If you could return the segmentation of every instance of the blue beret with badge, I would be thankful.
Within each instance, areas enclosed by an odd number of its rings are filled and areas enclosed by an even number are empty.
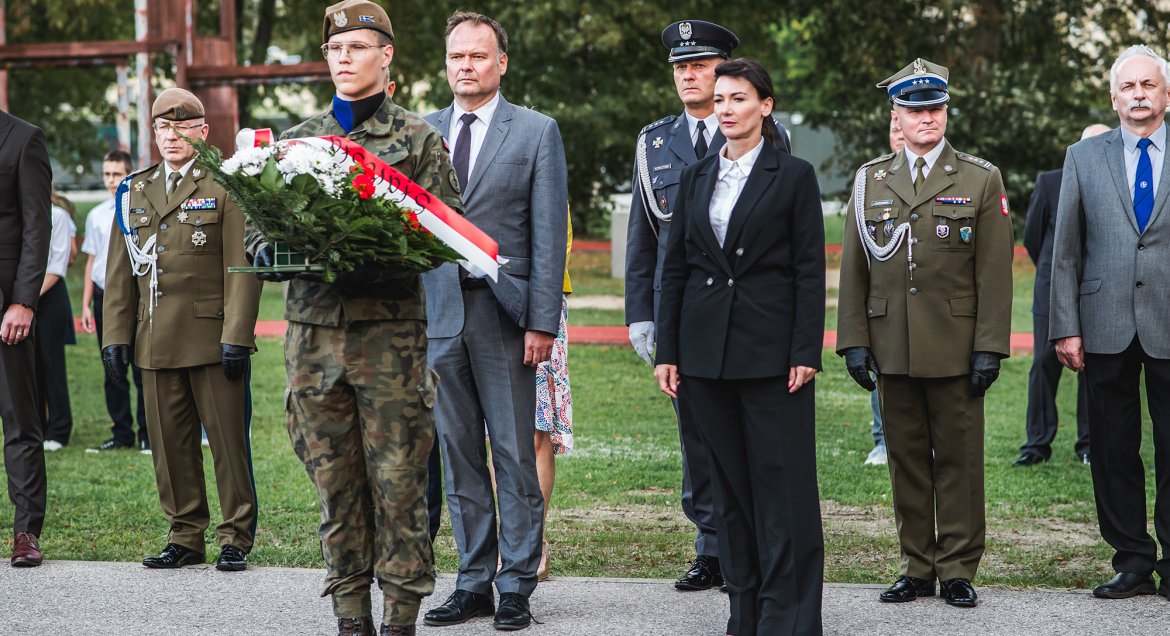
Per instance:
[[[877,88],[885,89],[892,103],[909,108],[925,108],[948,103],[950,99],[948,88],[949,71],[946,67],[927,61],[922,58],[918,58],[887,79],[877,84]]]
[[[684,60],[712,57],[730,58],[730,52],[740,45],[739,38],[731,31],[717,24],[700,20],[683,20],[671,24],[664,29],[661,35],[662,44],[670,50],[668,64]]]

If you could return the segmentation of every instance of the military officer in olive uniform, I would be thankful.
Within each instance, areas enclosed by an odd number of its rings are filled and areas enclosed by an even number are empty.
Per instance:
[[[700,20],[684,20],[667,25],[660,36],[663,44],[669,51],[667,62],[672,64],[675,87],[685,109],[681,115],[669,115],[644,127],[638,135],[633,180],[633,195],[627,232],[625,286],[625,310],[630,340],[639,357],[652,365],[662,264],[681,173],[686,166],[707,155],[718,153],[725,141],[714,113],[714,70],[739,44],[738,36],[720,25]],[[698,429],[679,421],[683,476],[682,511],[697,528],[695,547],[697,556],[691,568],[674,584],[679,591],[702,590],[723,584],[719,566],[708,452]],[[781,126],[783,148],[787,151],[787,136]]]
[[[161,504],[170,524],[168,543],[160,555],[142,561],[149,568],[173,568],[204,562],[204,533],[210,522],[200,446],[200,424],[207,430],[223,518],[215,531],[221,550],[216,568],[226,571],[244,570],[253,541],[257,516],[248,431],[250,407],[246,392],[249,355],[255,350],[254,328],[258,310],[260,286],[253,276],[227,273],[227,267],[247,265],[243,249],[244,216],[228,195],[194,159],[195,149],[178,135],[205,140],[208,132],[203,104],[189,91],[172,87],[159,94],[151,109],[156,142],[164,161],[128,177],[129,204],[119,208],[109,247],[104,311],[103,362],[112,378],[125,378],[132,343],[135,362],[142,370],[147,422]]]
[[[1009,352],[1012,287],[1012,226],[1000,171],[988,161],[954,150],[945,139],[949,96],[947,68],[918,59],[878,85],[887,91],[906,142],[904,151],[875,158],[857,171],[844,234],[839,304],[837,352],[845,357],[850,375],[866,390],[876,388],[868,372],[875,371],[886,435],[898,533],[902,553],[900,578],[879,597],[887,603],[934,595],[936,578],[947,604],[973,608],[977,598],[972,584],[984,547],[984,393],[998,375],[1000,362]]]
[[[437,376],[427,367],[426,304],[420,278],[368,263],[328,284],[311,272],[290,280],[284,314],[289,323],[285,346],[289,391],[285,415],[294,450],[305,465],[319,498],[321,518],[319,530],[326,571],[322,594],[331,596],[340,636],[371,636],[375,634],[370,589],[376,579],[385,600],[380,635],[413,636],[422,598],[434,592],[435,574],[425,495],[428,480],[427,463],[435,438],[434,400]],[[387,70],[394,56],[394,30],[383,7],[365,0],[347,0],[326,8],[323,25],[324,52],[336,90],[330,109],[284,132],[282,139],[337,135],[353,140],[454,209],[462,213],[458,182],[440,133],[419,116],[394,103],[386,91]],[[263,237],[250,229],[248,241],[256,266],[272,266],[273,254]],[[266,280],[283,280],[281,274],[260,274]]]

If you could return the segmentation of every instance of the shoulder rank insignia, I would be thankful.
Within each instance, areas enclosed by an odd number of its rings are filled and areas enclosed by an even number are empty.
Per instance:
[[[217,206],[217,199],[213,197],[208,198],[192,198],[188,199],[181,204],[181,209],[186,210],[214,210]]]
[[[956,152],[956,157],[960,159],[989,170],[995,166],[991,162],[976,156],[961,152]]]
[[[647,125],[641,130],[639,134],[644,134],[660,126],[671,123],[678,117],[675,115],[669,115],[661,119]]]
[[[864,168],[886,161],[892,159],[895,155],[895,153],[887,153],[887,154],[877,157],[866,162],[860,167]]]

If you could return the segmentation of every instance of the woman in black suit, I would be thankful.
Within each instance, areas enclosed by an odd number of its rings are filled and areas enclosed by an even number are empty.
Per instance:
[[[708,156],[683,170],[674,230],[669,237],[663,271],[656,376],[664,393],[678,398],[684,421],[697,423],[713,457],[721,563],[729,590],[731,612],[727,633],[742,636],[822,633],[823,542],[815,461],[814,375],[820,370],[825,308],[824,232],[818,183],[811,164],[776,149],[778,131],[772,119],[773,91],[768,73],[755,61],[739,59],[722,63],[716,69],[715,106],[726,144],[718,156]]]

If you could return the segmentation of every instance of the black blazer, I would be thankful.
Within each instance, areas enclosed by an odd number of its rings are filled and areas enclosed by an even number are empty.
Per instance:
[[[1033,314],[1047,316],[1049,312],[1049,300],[1052,270],[1053,238],[1063,171],[1058,169],[1039,174],[1035,186],[1028,208],[1024,230],[1023,243],[1031,259],[1036,266],[1032,311]]]
[[[0,313],[13,303],[37,306],[47,264],[51,229],[51,170],[43,132],[38,128],[0,110],[0,221]]]
[[[719,247],[707,213],[718,176],[719,158],[714,154],[685,168],[663,266],[661,305],[656,363],[677,364],[682,374],[711,379],[747,379],[787,375],[791,366],[805,366],[820,369],[825,315],[825,262],[824,231],[819,186],[811,164],[765,144],[733,209],[723,249]]]

